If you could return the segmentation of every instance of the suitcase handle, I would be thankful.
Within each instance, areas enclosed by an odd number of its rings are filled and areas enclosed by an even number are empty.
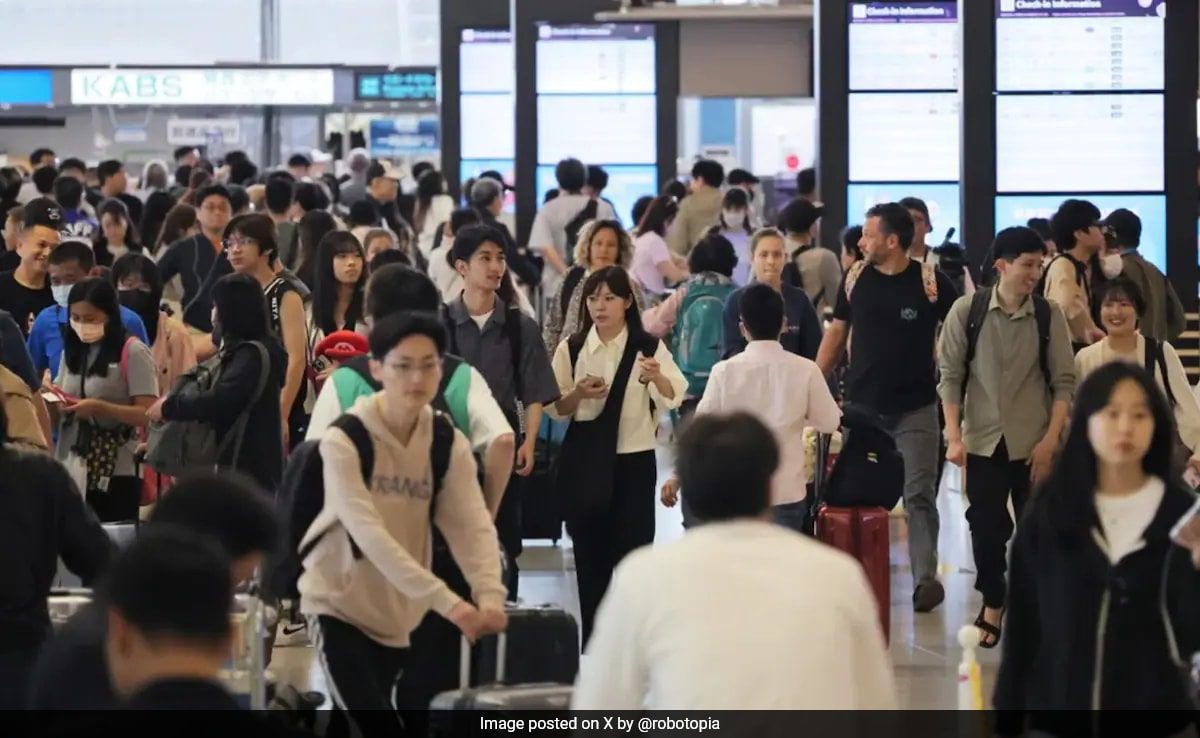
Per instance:
[[[473,648],[465,634],[461,638],[460,647],[459,684],[461,689],[466,689],[471,686],[471,659]],[[501,632],[495,636],[497,640],[496,667],[496,683],[503,684],[505,680],[507,641],[507,632]]]

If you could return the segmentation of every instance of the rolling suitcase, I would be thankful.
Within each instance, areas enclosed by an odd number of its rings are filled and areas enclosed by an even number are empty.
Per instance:
[[[824,453],[828,446],[828,436],[823,434],[818,442],[818,461],[816,468],[815,494],[812,507],[816,510],[815,534],[818,539],[852,556],[861,563],[877,602],[880,622],[885,641],[890,643],[890,610],[891,600],[890,577],[890,550],[889,511],[879,507],[833,507],[822,502],[825,477]]]
[[[535,446],[535,457],[534,468],[530,476],[519,486],[521,499],[521,534],[523,539],[549,539],[556,545],[562,536],[563,514],[560,502],[560,496],[556,493],[555,480],[556,463],[568,423],[543,416]]]
[[[508,625],[505,633],[482,639],[476,647],[470,683],[475,685],[493,684],[573,683],[578,673],[580,647],[578,626],[574,617],[562,609],[549,605],[526,607],[510,605],[507,609]]]

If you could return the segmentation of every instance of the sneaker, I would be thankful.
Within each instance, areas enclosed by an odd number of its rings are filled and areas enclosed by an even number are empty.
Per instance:
[[[297,647],[310,645],[310,639],[307,630],[307,624],[302,620],[298,622],[290,622],[286,620],[281,620],[278,627],[277,636],[274,645],[277,647]]]
[[[938,580],[934,580],[918,585],[915,589],[913,595],[914,610],[919,613],[928,613],[938,607],[945,599],[944,587]]]

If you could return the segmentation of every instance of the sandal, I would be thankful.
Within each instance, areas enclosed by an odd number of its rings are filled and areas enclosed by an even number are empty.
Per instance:
[[[979,643],[979,647],[987,649],[995,648],[998,644],[1002,634],[1002,630],[1001,626],[990,624],[985,618],[986,606],[982,606],[974,625],[982,631],[982,637]],[[1002,623],[1005,608],[1001,608],[1001,621]]]

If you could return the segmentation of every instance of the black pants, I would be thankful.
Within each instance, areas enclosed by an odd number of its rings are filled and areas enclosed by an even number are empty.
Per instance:
[[[1007,505],[1010,494],[1018,520],[1030,494],[1030,468],[1025,460],[1009,461],[1006,445],[1003,438],[991,457],[968,454],[966,464],[966,493],[969,504],[966,514],[970,529],[977,572],[976,589],[982,594],[985,606],[998,609],[1005,606],[1006,547],[1014,531],[1014,522],[1008,511]]]
[[[373,721],[381,720],[379,711],[395,714],[395,724],[398,728],[401,723],[394,704],[394,690],[407,661],[408,649],[388,647],[378,643],[350,624],[329,616],[321,615],[309,620],[312,641],[326,678],[335,709],[352,713],[374,711]],[[340,733],[338,721],[332,719],[327,736]]]
[[[32,674],[39,654],[40,646],[31,647],[0,653],[0,710],[25,710],[29,705],[29,694]]]
[[[612,495],[607,509],[594,512],[573,522],[570,532],[574,543],[574,557],[581,608],[583,641],[585,646],[592,630],[596,611],[608,587],[615,567],[629,552],[654,541],[657,468],[654,451],[615,455]]]
[[[511,476],[498,510],[495,525],[500,543],[504,548],[506,569],[504,582],[507,589],[509,601],[516,601],[518,596],[519,570],[517,559],[523,550],[522,535],[522,485],[525,479],[514,473]]]

